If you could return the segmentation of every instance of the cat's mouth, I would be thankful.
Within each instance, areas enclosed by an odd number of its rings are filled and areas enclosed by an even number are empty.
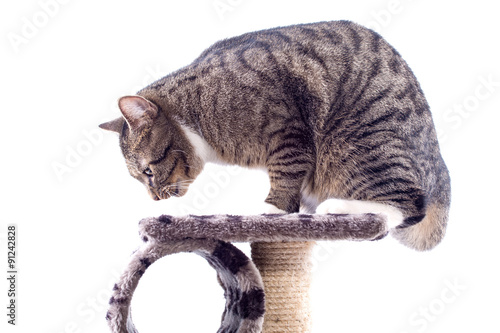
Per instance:
[[[175,183],[170,185],[165,186],[158,190],[159,189],[148,188],[148,191],[153,200],[157,201],[171,198],[172,197],[179,197],[183,196],[187,193],[188,187],[184,184]]]

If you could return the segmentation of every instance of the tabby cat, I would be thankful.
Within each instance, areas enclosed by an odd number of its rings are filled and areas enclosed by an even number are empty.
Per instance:
[[[429,250],[439,243],[445,232],[450,201],[450,181],[447,169],[441,156],[429,107],[415,76],[397,51],[375,32],[349,21],[334,21],[277,28],[249,33],[215,43],[189,65],[159,80],[139,91],[136,96],[124,96],[118,102],[123,117],[100,125],[104,129],[119,132],[121,148],[131,175],[143,183],[154,200],[184,195],[207,161],[268,169],[271,186],[266,202],[278,212],[297,212],[301,206],[305,212],[329,213],[378,213],[387,215],[394,236],[404,244],[418,250]]]

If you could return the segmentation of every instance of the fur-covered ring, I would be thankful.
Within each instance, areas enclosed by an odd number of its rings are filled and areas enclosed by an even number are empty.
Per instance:
[[[212,267],[216,270],[226,298],[226,304],[219,332],[241,332],[256,333],[261,332],[265,307],[263,284],[259,273],[253,263],[246,255],[233,245],[223,241],[211,239],[188,239],[180,241],[171,241],[167,243],[158,242],[150,237],[142,247],[135,252],[127,268],[121,277],[119,282],[114,286],[109,308],[106,318],[111,331],[115,333],[129,333],[138,332],[132,321],[131,314],[131,299],[140,279],[147,268],[157,260],[167,255],[183,252],[193,252],[205,258]]]

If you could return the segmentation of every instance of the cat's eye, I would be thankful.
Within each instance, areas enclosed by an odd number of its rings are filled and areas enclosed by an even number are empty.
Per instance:
[[[152,177],[153,175],[153,174],[152,170],[148,167],[142,172],[149,177]]]

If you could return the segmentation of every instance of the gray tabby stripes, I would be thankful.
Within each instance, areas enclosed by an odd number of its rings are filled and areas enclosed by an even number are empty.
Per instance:
[[[132,321],[130,307],[133,294],[145,270],[157,260],[167,255],[183,252],[193,252],[204,258],[216,270],[225,295],[226,305],[218,333],[261,333],[264,319],[265,305],[264,286],[259,272],[253,262],[243,253],[229,242],[251,242],[333,240],[376,240],[384,237],[388,232],[384,216],[369,214],[352,215],[334,214],[317,215],[297,214],[279,215],[275,213],[251,216],[218,215],[198,216],[191,215],[180,217],[165,215],[155,218],[146,218],[139,222],[140,235],[144,243],[133,255],[128,266],[113,289],[110,305],[106,318],[112,333],[133,333],[138,332]]]

